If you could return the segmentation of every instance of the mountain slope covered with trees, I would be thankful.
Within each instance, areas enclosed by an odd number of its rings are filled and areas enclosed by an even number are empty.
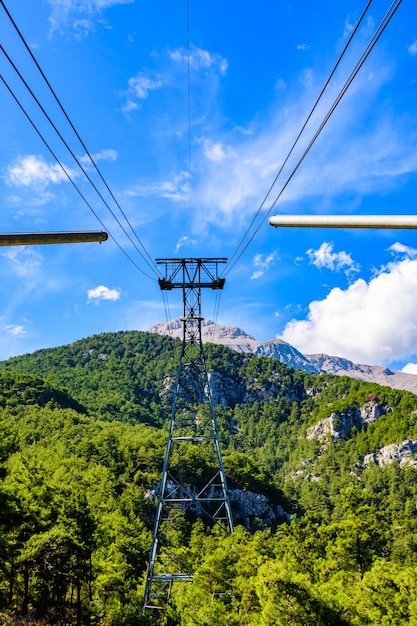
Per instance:
[[[68,345],[10,359],[0,364],[0,624],[16,623],[16,616],[31,616],[33,624],[115,625],[158,624],[338,625],[417,624],[417,469],[417,395],[351,379],[292,370],[275,360],[236,353],[222,346],[205,346],[229,486],[237,498],[232,502],[238,530],[226,538],[216,528],[206,529],[200,520],[191,521],[178,538],[178,553],[196,571],[193,582],[179,587],[166,611],[141,613],[143,585],[151,539],[155,491],[161,471],[180,341],[148,333],[124,332],[98,335]],[[243,508],[251,493],[260,494],[273,514],[266,516]],[[184,459],[185,477],[192,481],[196,458]]]

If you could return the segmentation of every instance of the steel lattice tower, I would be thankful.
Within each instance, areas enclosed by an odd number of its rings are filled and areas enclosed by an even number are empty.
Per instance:
[[[227,533],[233,532],[234,527],[220,447],[216,419],[210,391],[209,381],[202,341],[201,326],[201,288],[223,289],[225,278],[219,278],[218,266],[228,260],[223,258],[190,258],[186,259],[156,259],[156,263],[165,265],[165,277],[158,280],[162,290],[183,289],[183,336],[181,353],[173,395],[172,411],[161,481],[159,489],[155,522],[148,568],[143,608],[162,609],[169,598],[175,583],[191,581],[193,577],[192,566],[184,561],[179,554],[181,528],[187,520],[202,517],[210,524],[221,524]]]

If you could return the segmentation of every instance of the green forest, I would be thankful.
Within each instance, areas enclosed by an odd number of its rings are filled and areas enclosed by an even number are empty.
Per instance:
[[[178,533],[176,550],[192,565],[194,581],[178,586],[164,611],[141,611],[155,510],[153,491],[160,480],[172,400],[172,388],[181,348],[180,341],[147,332],[102,333],[64,346],[9,359],[0,364],[0,624],[99,626],[174,625],[326,626],[417,625],[417,395],[344,377],[314,374],[288,368],[278,361],[241,354],[211,343],[206,346],[207,367],[218,387],[213,391],[228,487],[242,494],[258,493],[268,505],[269,515],[246,512],[232,500],[236,530],[230,536],[198,519],[187,522]],[[196,459],[184,459],[185,480],[192,480]]]

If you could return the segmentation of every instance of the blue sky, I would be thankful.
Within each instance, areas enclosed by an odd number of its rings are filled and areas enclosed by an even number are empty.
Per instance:
[[[16,232],[103,229],[79,191],[118,243],[0,248],[0,358],[60,345],[100,332],[149,328],[167,317],[156,277],[137,252],[140,246],[119,212],[120,206],[150,257],[231,257],[263,200],[366,4],[345,0],[314,3],[303,0],[221,2],[193,0],[186,1],[96,0],[30,0],[3,0],[117,201],[117,206],[86,157],[85,152],[45,84],[1,5],[0,26],[2,35],[1,74],[67,172],[62,169],[1,82],[0,187],[2,232]],[[417,372],[417,304],[417,234],[413,231],[273,229],[265,221],[227,276],[217,319],[220,324],[240,326],[259,340],[280,336],[306,354],[319,352]],[[416,214],[417,168],[417,22],[414,2],[404,0],[271,213]],[[374,0],[299,142],[259,215],[263,218],[328,111],[389,6],[388,0]],[[26,90],[4,53],[8,54],[104,198],[106,206]],[[216,304],[213,292],[203,292],[203,316],[213,320]],[[169,293],[169,316],[181,314],[180,293]],[[108,210],[109,205],[132,238],[128,239]]]

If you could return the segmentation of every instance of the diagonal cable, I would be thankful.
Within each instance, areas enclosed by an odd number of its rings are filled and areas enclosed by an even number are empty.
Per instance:
[[[154,268],[157,264],[150,265],[149,261],[143,254],[124,227],[99,190],[80,161],[70,147],[50,117],[41,104],[8,54],[2,45],[0,43],[0,49],[3,53],[13,68],[48,121],[75,161],[91,185],[116,221],[134,247],[145,262],[147,263],[151,270],[155,272]]]
[[[368,2],[351,34],[346,43],[333,68],[312,108],[293,143],[287,155],[277,173],[265,196],[236,248],[229,261],[229,264],[232,264],[233,260],[243,243],[256,220],[265,203],[295,148],[320,101],[324,93],[342,60],[352,40],[364,18],[372,0],[368,0]],[[225,269],[227,271],[227,265]]]
[[[3,83],[20,108],[34,129],[57,163],[82,199],[99,222],[108,233],[109,231],[109,235],[123,253],[136,268],[143,274],[152,280],[156,280],[155,279],[142,270],[123,248],[110,232],[81,191],[69,173],[60,161],[29,115],[12,90],[2,75],[0,75],[0,79]]]
[[[0,0],[0,2],[9,19],[14,27],[21,40],[36,66],[58,105],[76,136],[99,176],[133,233],[148,259],[147,264],[151,263],[156,269],[152,268],[155,273],[158,273],[158,268],[144,246],[133,227],[110,188],[82,139],[65,110],[63,106],[35,57],[27,43],[24,37],[6,6],[3,0]],[[115,217],[113,213],[111,214]]]
[[[290,174],[270,207],[261,220],[254,232],[237,257],[235,252],[233,256],[235,258],[233,262],[229,262],[227,269],[224,274],[224,277],[231,271],[248,247],[275,206],[302,163],[321,132],[333,113],[372,50],[403,0],[394,0],[390,6],[360,57],[358,61],[319,127]],[[263,202],[264,203],[272,188],[273,184]],[[246,238],[249,229],[245,233]],[[259,209],[258,211],[255,217],[259,214]],[[252,220],[251,225],[253,224],[254,220]]]

